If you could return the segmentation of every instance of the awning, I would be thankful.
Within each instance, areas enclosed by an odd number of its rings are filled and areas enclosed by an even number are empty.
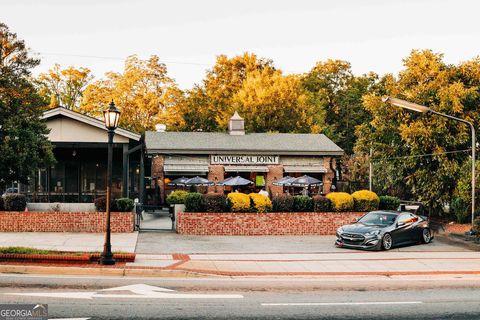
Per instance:
[[[209,171],[208,169],[208,165],[190,165],[170,164],[165,164],[164,167],[164,172],[203,172],[205,173]]]
[[[225,166],[225,172],[267,172],[269,171],[267,166]]]
[[[327,171],[325,167],[321,166],[284,166],[284,171],[288,173],[298,172],[303,173],[326,173]]]

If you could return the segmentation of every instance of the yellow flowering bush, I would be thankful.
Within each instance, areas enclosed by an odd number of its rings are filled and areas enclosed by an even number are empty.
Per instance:
[[[264,213],[272,210],[272,201],[267,197],[263,195],[256,193],[252,193],[249,195],[252,201],[252,204],[256,211],[260,213]]]
[[[250,211],[250,199],[249,195],[242,193],[234,192],[227,194],[227,200],[230,208],[232,212],[246,212]]]
[[[338,212],[347,211],[351,211],[354,207],[354,201],[353,197],[349,194],[344,192],[332,192],[326,195],[326,196],[330,201],[331,199],[333,209]]]
[[[380,199],[377,194],[371,191],[367,190],[361,190],[353,193],[352,196],[354,200],[354,210],[357,211],[368,211],[377,210],[379,206],[380,200]]]

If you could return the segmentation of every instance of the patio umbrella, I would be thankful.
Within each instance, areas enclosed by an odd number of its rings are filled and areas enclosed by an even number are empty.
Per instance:
[[[323,182],[315,178],[305,175],[303,176],[299,177],[292,180],[289,183],[290,186],[302,187],[317,186],[322,186],[323,184]]]
[[[185,177],[181,177],[176,179],[175,179],[168,183],[167,185],[170,186],[185,186],[185,182],[190,179]]]
[[[276,186],[288,186],[290,182],[296,178],[288,176],[287,176],[280,179],[273,181],[273,183],[272,184]]]
[[[210,186],[215,184],[207,179],[197,176],[196,177],[188,179],[185,183],[186,186]]]
[[[253,184],[253,182],[244,178],[243,178],[240,176],[235,176],[237,177],[233,177],[225,179],[223,182],[218,183],[219,185],[228,186],[243,186],[251,184]]]

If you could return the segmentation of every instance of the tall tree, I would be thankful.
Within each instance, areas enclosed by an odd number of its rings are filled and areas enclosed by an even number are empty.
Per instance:
[[[126,59],[124,73],[106,73],[106,78],[92,83],[85,89],[80,111],[96,117],[100,116],[112,98],[121,111],[120,125],[131,130],[142,133],[147,130],[152,130],[161,120],[169,109],[178,104],[182,97],[182,92],[178,88],[174,80],[168,77],[166,65],[161,63],[158,57],[154,55],[147,60],[142,60],[135,56],[131,56]]]
[[[373,144],[378,165],[382,169],[375,172],[382,176],[397,177],[393,180],[384,180],[379,187],[385,188],[393,183],[401,181],[418,200],[424,202],[434,209],[440,211],[442,206],[449,202],[455,186],[460,166],[468,157],[468,152],[457,152],[469,149],[469,127],[435,115],[413,113],[382,103],[381,96],[386,94],[428,106],[434,110],[462,118],[478,121],[478,111],[464,107],[478,92],[478,86],[459,81],[459,67],[445,64],[442,55],[428,50],[420,51],[414,50],[404,61],[405,69],[400,72],[398,79],[390,75],[385,76],[381,81],[383,89],[375,94],[365,95],[364,105],[373,117],[371,122],[358,127],[357,151],[366,153]]]
[[[50,100],[50,108],[61,106],[72,110],[76,110],[80,104],[84,89],[93,78],[88,68],[78,68],[70,67],[62,69],[59,64],[55,64],[48,72],[40,74],[37,79],[39,86],[39,93],[47,99]]]
[[[45,122],[41,120],[42,111],[46,103],[38,94],[30,79],[31,69],[39,64],[39,60],[31,57],[23,40],[18,39],[16,34],[10,31],[6,24],[0,23],[0,188],[15,181],[28,184],[28,178],[36,169],[47,166],[54,162],[52,147],[47,138],[48,130]]]
[[[222,131],[226,130],[229,118],[233,115],[235,107],[233,103],[234,97],[242,87],[245,80],[250,72],[266,70],[272,74],[275,70],[271,60],[259,58],[254,54],[244,53],[245,54],[229,58],[224,55],[218,56],[215,65],[207,72],[206,76],[201,85],[197,85],[186,93],[185,99],[173,109],[170,110],[173,114],[172,118],[181,118],[185,121],[174,125],[175,129],[181,131],[193,131],[197,130],[210,131]]]
[[[324,62],[318,62],[310,72],[305,75],[302,82],[305,89],[312,93],[317,107],[317,112],[325,115],[325,127],[323,132],[341,147],[349,154],[353,153],[353,148],[355,141],[355,127],[369,120],[369,115],[365,110],[362,104],[362,97],[371,90],[377,80],[377,75],[372,73],[362,76],[354,76],[352,72],[350,63],[340,60],[328,60]]]
[[[245,79],[241,88],[234,96],[232,100],[232,104],[240,113],[244,117],[245,121],[246,130],[252,132],[266,132],[270,131],[279,132],[300,132],[305,133],[318,132],[322,129],[319,125],[323,119],[323,114],[317,113],[311,95],[301,88],[300,77],[295,75],[284,76],[280,71],[272,71],[264,69],[250,72]]]

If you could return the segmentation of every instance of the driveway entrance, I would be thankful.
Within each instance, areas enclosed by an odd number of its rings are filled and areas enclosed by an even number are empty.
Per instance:
[[[136,220],[136,229],[140,231],[152,231],[175,232],[174,224],[169,211],[168,208],[159,207],[155,206],[144,206],[142,209],[137,211]]]

